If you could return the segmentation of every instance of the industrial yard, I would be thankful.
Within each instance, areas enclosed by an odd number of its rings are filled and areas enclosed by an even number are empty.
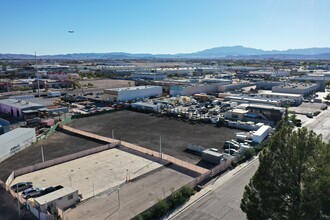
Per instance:
[[[196,164],[202,159],[198,156],[185,151],[187,144],[196,144],[208,148],[210,147],[219,149],[221,152],[225,141],[235,138],[235,134],[239,130],[222,127],[218,128],[213,125],[200,123],[201,124],[192,124],[188,122],[178,120],[174,118],[163,117],[159,117],[152,114],[146,114],[128,111],[122,111],[79,119],[72,122],[70,126],[86,131],[105,136],[112,137],[112,130],[114,130],[115,139],[117,139],[137,144],[143,147],[158,151],[159,151],[160,141],[160,137],[161,135],[162,151],[167,154],[194,164]]]

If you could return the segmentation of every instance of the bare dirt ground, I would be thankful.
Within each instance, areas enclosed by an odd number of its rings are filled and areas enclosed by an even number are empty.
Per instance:
[[[83,85],[87,85],[88,83],[92,83],[94,88],[103,89],[116,88],[123,87],[134,86],[135,84],[135,82],[134,81],[126,80],[118,80],[104,79],[101,79],[97,80],[82,80],[79,82]]]
[[[221,151],[225,141],[234,138],[235,134],[238,130],[226,128],[217,128],[209,124],[192,124],[178,120],[178,119],[154,116],[151,114],[146,114],[128,111],[127,110],[95,116],[74,120],[69,126],[97,134],[109,137],[112,137],[112,130],[114,130],[114,138],[136,144],[159,152],[160,140],[161,135],[162,151],[165,153],[191,163],[196,164],[201,160],[201,157],[187,152],[185,150],[188,143],[197,144],[206,148],[211,147],[217,148]]]
[[[38,163],[42,162],[41,151],[41,145],[43,148],[45,160],[48,160],[77,152],[84,150],[102,145],[104,143],[101,143],[89,140],[59,132],[55,132],[54,134],[50,136],[47,140],[41,141],[27,148],[8,159],[0,163],[0,179],[6,182],[6,180],[12,171],[17,169]]]
[[[168,167],[163,167],[154,172],[152,171],[142,177],[121,186],[118,193],[118,188],[109,190],[99,194],[74,208],[65,212],[63,215],[69,219],[78,219],[82,220],[86,219],[130,219],[142,212],[156,203],[158,199],[161,199],[171,194],[171,188],[177,189],[193,180],[193,178],[178,172]]]
[[[0,219],[3,220],[37,220],[37,218],[29,211],[25,208],[20,209],[20,217],[17,208],[17,200],[14,200],[12,196],[6,191],[0,187]]]

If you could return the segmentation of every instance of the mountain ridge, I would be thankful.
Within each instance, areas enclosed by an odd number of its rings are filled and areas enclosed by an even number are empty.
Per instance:
[[[139,59],[162,58],[169,58],[173,59],[177,58],[196,59],[224,58],[245,59],[269,59],[273,58],[278,59],[330,59],[330,47],[318,47],[297,49],[277,50],[265,50],[253,48],[246,47],[238,45],[239,46],[228,46],[216,47],[203,50],[191,53],[165,54],[134,53],[119,52],[99,53],[75,53],[67,54],[45,55],[36,56],[41,59]],[[0,53],[0,59],[33,59],[36,57],[34,55],[26,54],[4,54]]]

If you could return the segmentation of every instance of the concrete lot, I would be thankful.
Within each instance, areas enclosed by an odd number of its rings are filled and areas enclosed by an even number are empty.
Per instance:
[[[300,106],[295,107],[291,107],[290,106],[289,111],[293,111],[297,113],[295,114],[306,114],[310,112],[314,113],[314,112],[318,111],[322,111],[321,108],[321,107],[326,106],[325,104],[321,103],[313,103],[305,102],[300,105]]]
[[[0,179],[6,182],[6,180],[12,171],[17,169],[38,163],[42,162],[41,151],[41,145],[43,148],[45,160],[48,160],[74,153],[102,145],[103,143],[93,141],[59,132],[54,132],[47,140],[41,141],[27,148],[4,161],[0,163]]]
[[[322,113],[310,120],[304,124],[302,125],[305,127],[309,130],[311,130],[315,132],[317,134],[321,134],[323,138],[324,141],[327,142],[330,140],[330,119],[329,121],[330,115],[330,111],[329,109],[322,112]]]
[[[76,188],[83,197],[83,199],[90,198],[93,194],[97,194],[111,188],[119,185],[126,181],[126,176],[128,176],[132,179],[143,174],[160,167],[163,165],[151,161],[117,149],[112,149],[105,151],[74,160],[34,172],[20,176],[14,179],[12,185],[18,182],[28,181],[33,182],[34,187],[45,187],[61,185],[66,186],[70,185]]]
[[[118,190],[114,190],[102,193],[90,199],[74,208],[75,209],[67,210],[64,214],[64,218],[84,220],[91,219],[130,219],[155,204],[159,198],[163,198],[171,193],[171,188],[177,189],[192,180],[193,178],[166,167],[162,167],[156,172],[151,172],[135,181],[126,184],[120,187],[119,192],[120,207],[119,209],[118,196]]]
[[[202,159],[198,156],[185,152],[187,144],[197,144],[206,148],[209,147],[214,147],[222,150],[222,147],[225,141],[234,138],[235,134],[238,130],[227,128],[217,128],[209,124],[191,124],[174,118],[158,117],[151,114],[146,114],[128,111],[120,111],[117,112],[84,118],[73,121],[69,126],[104,136],[111,137],[113,129],[115,138],[140,145],[140,146],[154,150],[159,151],[159,140],[161,134],[162,142],[162,148],[163,152],[170,155],[194,164],[198,163]]]

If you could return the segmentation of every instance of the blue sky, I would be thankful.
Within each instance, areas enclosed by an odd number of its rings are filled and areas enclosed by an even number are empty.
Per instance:
[[[240,45],[266,50],[315,47],[330,47],[330,0],[324,0],[27,0],[0,0],[0,53],[19,53],[34,54],[35,50],[39,54],[52,54],[90,52],[168,53],[194,52],[214,47]],[[74,30],[75,34],[70,34],[67,30]]]

